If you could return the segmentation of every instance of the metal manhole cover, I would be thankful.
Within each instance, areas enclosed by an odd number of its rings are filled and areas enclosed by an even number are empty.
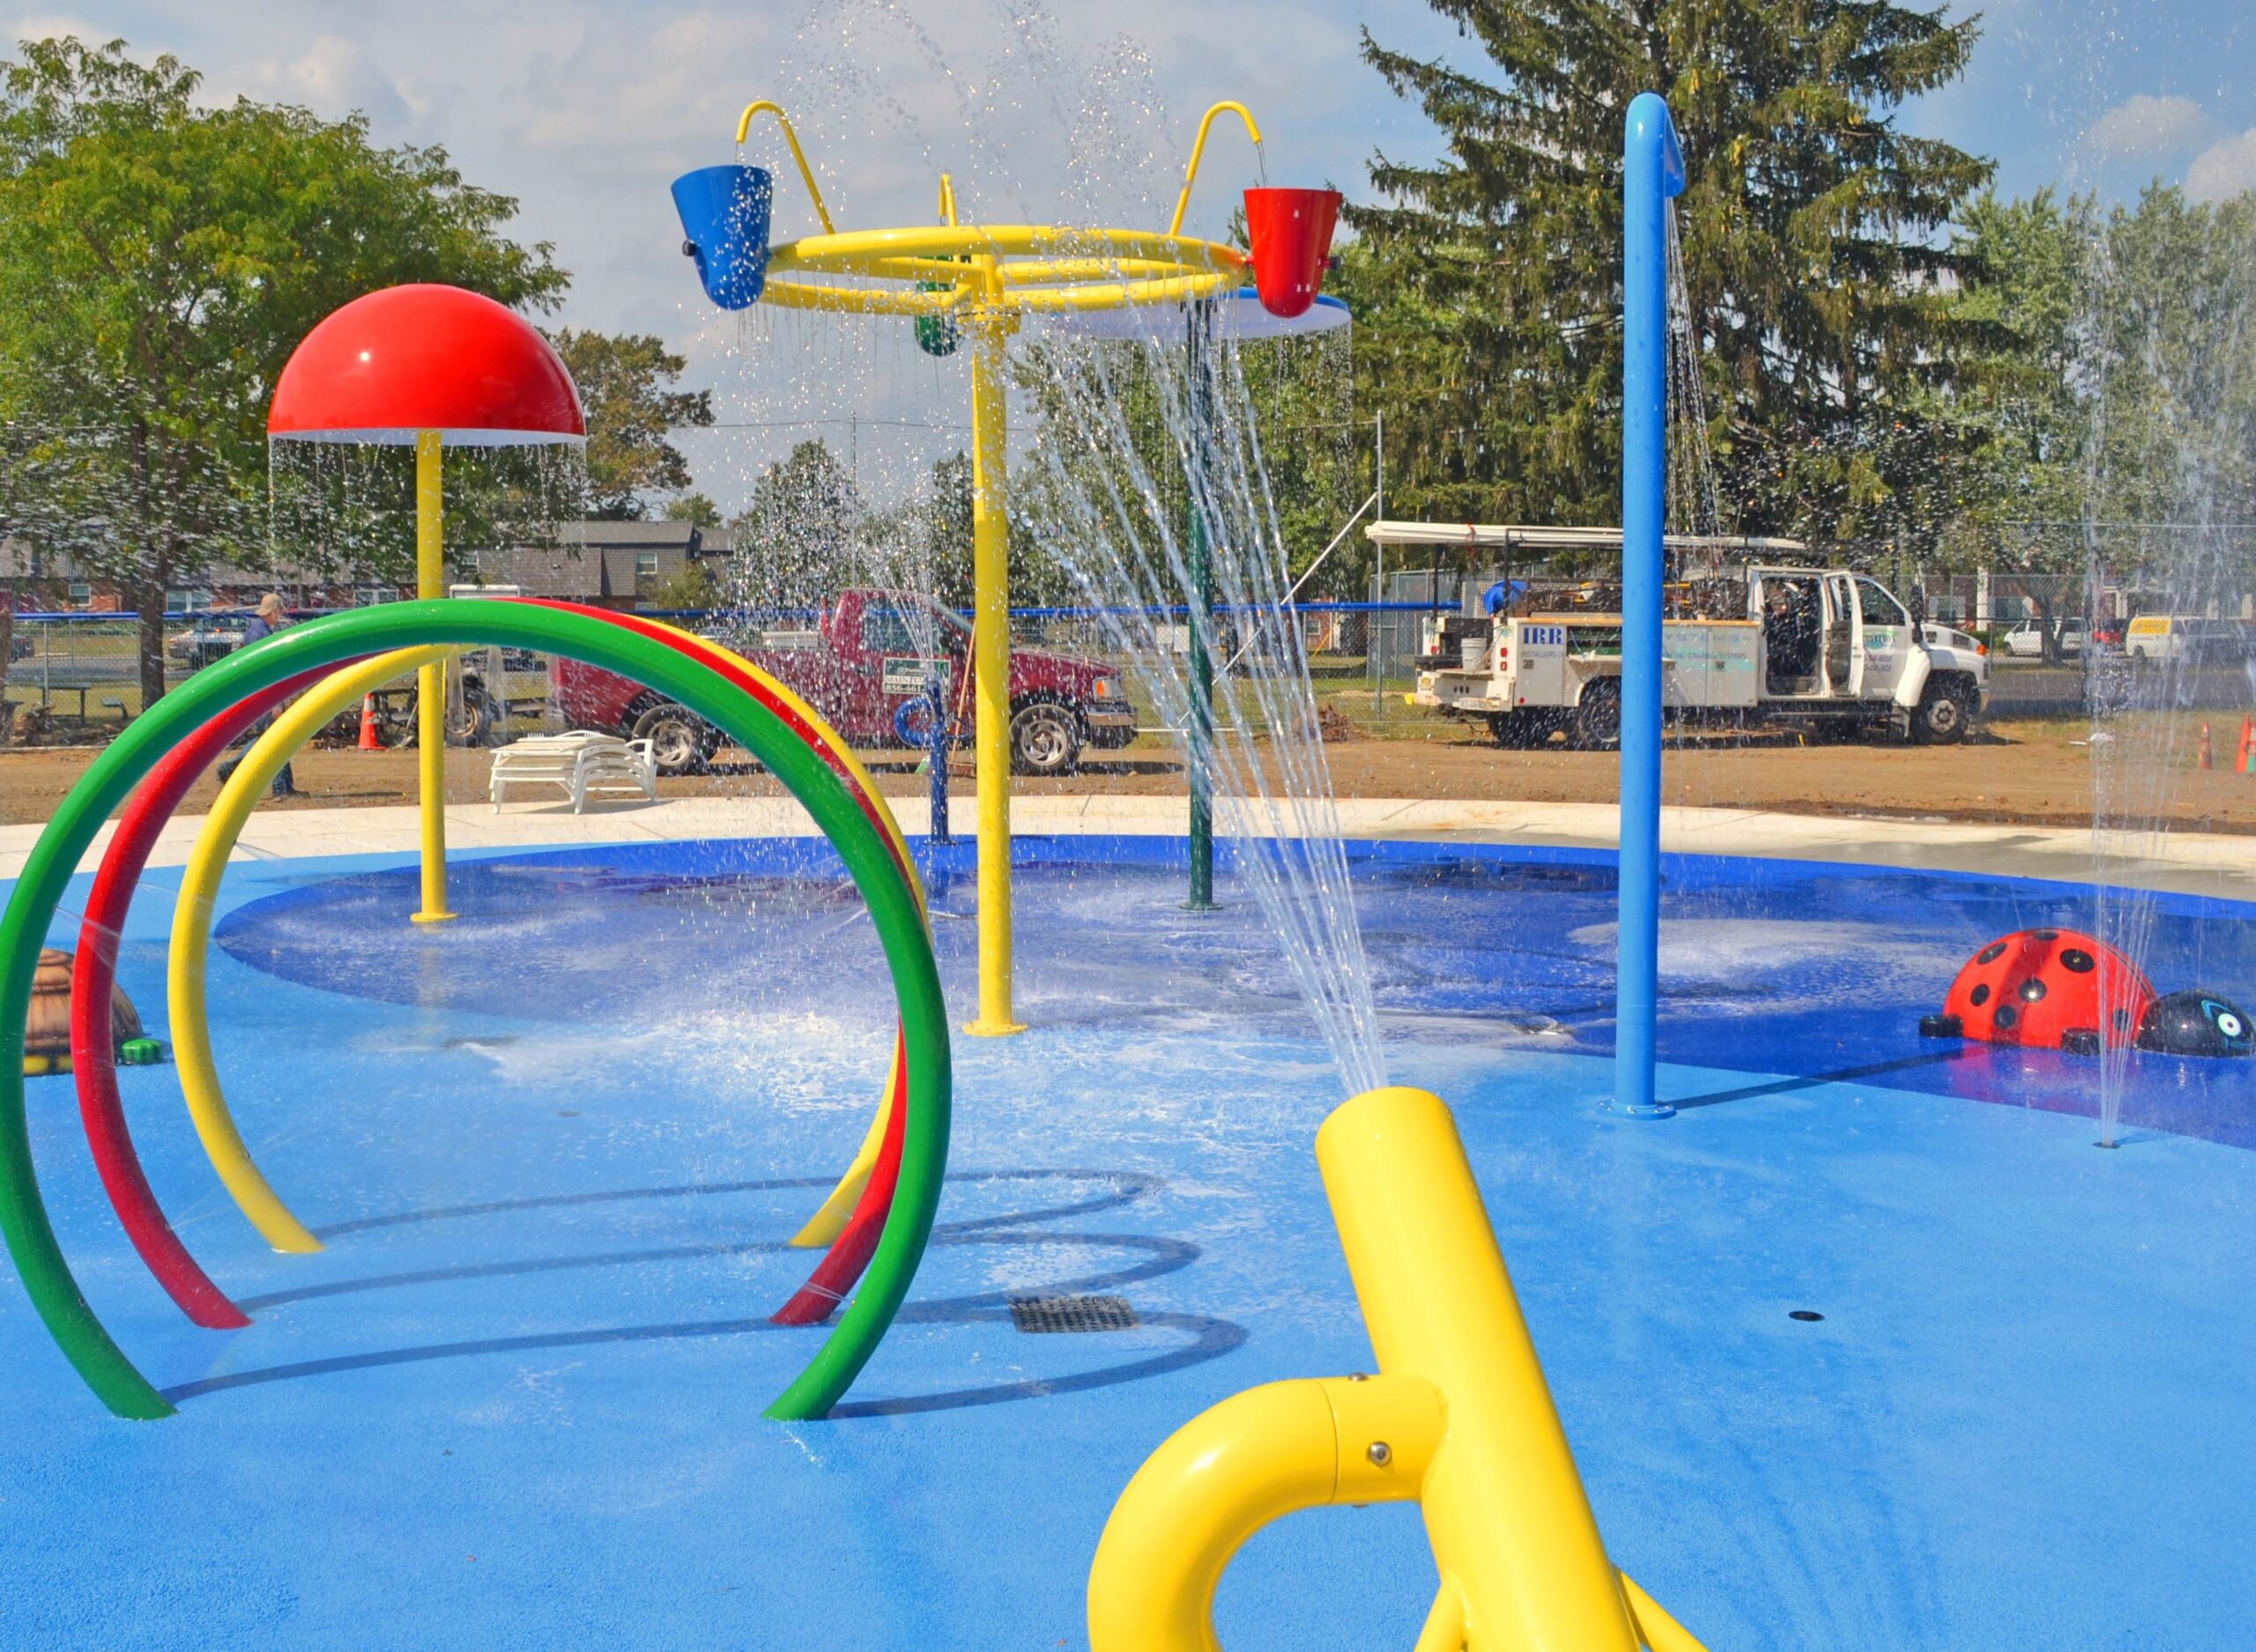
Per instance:
[[[1136,1328],[1139,1322],[1132,1306],[1123,1297],[1110,1295],[1013,1296],[1006,1300],[1015,1330],[1024,1333],[1077,1333],[1124,1330]]]

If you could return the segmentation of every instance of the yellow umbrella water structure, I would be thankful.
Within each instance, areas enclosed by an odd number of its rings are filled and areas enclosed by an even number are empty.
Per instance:
[[[686,175],[673,188],[708,293],[726,308],[758,302],[798,310],[899,316],[954,330],[969,342],[972,420],[974,567],[973,662],[977,818],[979,1004],[970,1033],[998,1036],[1023,1030],[1013,1012],[1008,817],[1010,738],[1006,343],[1027,316],[1083,315],[1219,297],[1245,285],[1254,262],[1239,249],[1180,233],[1210,126],[1225,111],[1239,115],[1257,146],[1260,132],[1242,103],[1219,102],[1202,117],[1181,192],[1166,231],[959,223],[951,178],[941,175],[936,225],[840,233],[785,113],[773,102],[756,101],[742,111],[736,138],[742,144],[757,114],[776,115],[824,233],[769,248],[766,237],[771,189],[768,173],[750,167],[716,167]]]

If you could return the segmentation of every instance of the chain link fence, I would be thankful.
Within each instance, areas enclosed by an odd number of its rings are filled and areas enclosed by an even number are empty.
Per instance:
[[[0,730],[11,744],[95,744],[113,735],[143,710],[138,619],[132,614],[28,614],[14,615],[6,663]],[[186,616],[165,627],[167,686],[177,683],[240,641],[241,619],[223,646],[203,617]]]
[[[0,681],[0,744],[19,746],[100,745],[115,736],[145,709],[138,618],[130,613],[33,613],[12,615],[4,679]],[[518,650],[467,650],[449,669],[449,733],[459,743],[484,743],[554,724],[546,658]],[[202,612],[167,618],[163,629],[163,675],[167,691],[241,646],[248,612]],[[378,736],[387,746],[412,743],[415,695],[411,678],[373,697]],[[332,737],[357,736],[358,711],[339,719]]]
[[[1940,623],[1970,633],[1991,651],[1993,716],[2077,715],[2089,702],[2090,666],[2124,654],[2126,626],[2137,616],[2171,616],[2204,656],[2182,675],[2190,705],[2242,709],[2256,694],[2256,529],[2178,525],[2091,528],[2082,524],[2018,524],[1999,532],[1982,555],[1948,570],[1926,568],[1895,543],[1866,541],[1810,547],[1796,562],[1866,573]],[[1299,603],[1291,616],[1318,701],[1329,713],[1382,732],[1429,730],[1432,716],[1407,700],[1446,616],[1477,611],[1504,568],[1462,564],[1390,569],[1377,601]],[[138,619],[130,613],[15,614],[0,712],[0,740],[18,745],[100,745],[142,711]],[[457,739],[487,743],[560,724],[545,656],[483,649],[464,656],[450,672],[450,730]],[[1184,611],[1051,607],[1013,611],[1013,645],[1095,662],[1136,678],[1139,647],[1187,651],[1191,633]],[[247,613],[222,611],[170,616],[164,626],[164,677],[168,688],[240,646]],[[820,618],[813,611],[780,616],[702,611],[666,613],[671,621],[754,651],[777,626],[812,633]],[[405,685],[376,697],[377,728],[386,745],[412,740],[414,693]],[[1246,626],[1225,612],[1216,622],[1220,666],[1240,662]],[[1613,596],[1601,571],[1580,583],[1577,601],[1595,613]]]
[[[106,613],[17,613],[0,699],[0,744],[25,746],[98,745],[112,738],[144,709],[137,616]],[[1414,671],[1425,604],[1314,602],[1296,606],[1292,619],[1320,700],[1354,694],[1360,716],[1383,699],[1399,703]],[[450,670],[449,732],[459,743],[490,744],[562,724],[546,656],[518,650],[467,650]],[[1013,649],[1046,651],[1104,665],[1133,680],[1139,669],[1132,638],[1181,654],[1189,648],[1190,627],[1184,611],[1027,608],[1011,614]],[[164,627],[164,676],[167,690],[241,646],[247,612],[203,612],[168,619]],[[779,629],[806,635],[819,624],[814,610],[771,614],[721,610],[657,611],[649,615],[757,654]],[[373,698],[378,737],[387,745],[412,743],[415,691],[405,680]],[[1226,612],[1217,619],[1218,666],[1241,661],[1247,627]],[[357,713],[339,720],[332,737],[350,738],[357,732]],[[294,613],[301,621],[324,610]]]

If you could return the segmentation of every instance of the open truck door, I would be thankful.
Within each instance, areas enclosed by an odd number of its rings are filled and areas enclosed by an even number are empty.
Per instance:
[[[1933,668],[1933,657],[1926,633],[1926,612],[1924,591],[1915,588],[1905,636],[1903,667],[1896,684],[1893,697],[1895,706],[1905,714],[1908,730],[1921,702]]]
[[[1823,576],[1825,641],[1823,652],[1827,697],[1854,701],[1861,698],[1866,659],[1861,619],[1852,578],[1845,573],[1829,573]]]
[[[1863,669],[1860,697],[1874,703],[1901,702],[1896,698],[1914,659],[1924,668],[1926,658],[1908,611],[1887,589],[1871,577],[1859,574],[1853,581],[1860,622]]]
[[[1810,571],[1763,568],[1750,570],[1749,599],[1753,617],[1761,622],[1763,648],[1763,698],[1776,700],[1811,700],[1829,697],[1825,664],[1828,640],[1822,575]]]
[[[954,708],[961,649],[948,646],[956,641],[944,611],[909,597],[890,597],[868,601],[861,609],[857,649],[850,665],[848,692],[852,725],[869,737],[914,745],[930,721],[921,708],[930,683],[938,681],[944,707]]]

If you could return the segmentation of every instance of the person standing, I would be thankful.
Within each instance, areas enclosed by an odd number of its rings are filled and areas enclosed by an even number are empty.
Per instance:
[[[289,624],[279,593],[270,592],[263,596],[245,626],[241,646],[247,647],[260,641]],[[301,796],[294,785],[293,766],[286,763],[275,776],[271,787],[271,795],[278,797]],[[249,725],[245,737],[247,742],[253,742],[273,722],[275,714],[271,711]],[[219,764],[218,777],[224,786],[243,759],[239,756]]]

